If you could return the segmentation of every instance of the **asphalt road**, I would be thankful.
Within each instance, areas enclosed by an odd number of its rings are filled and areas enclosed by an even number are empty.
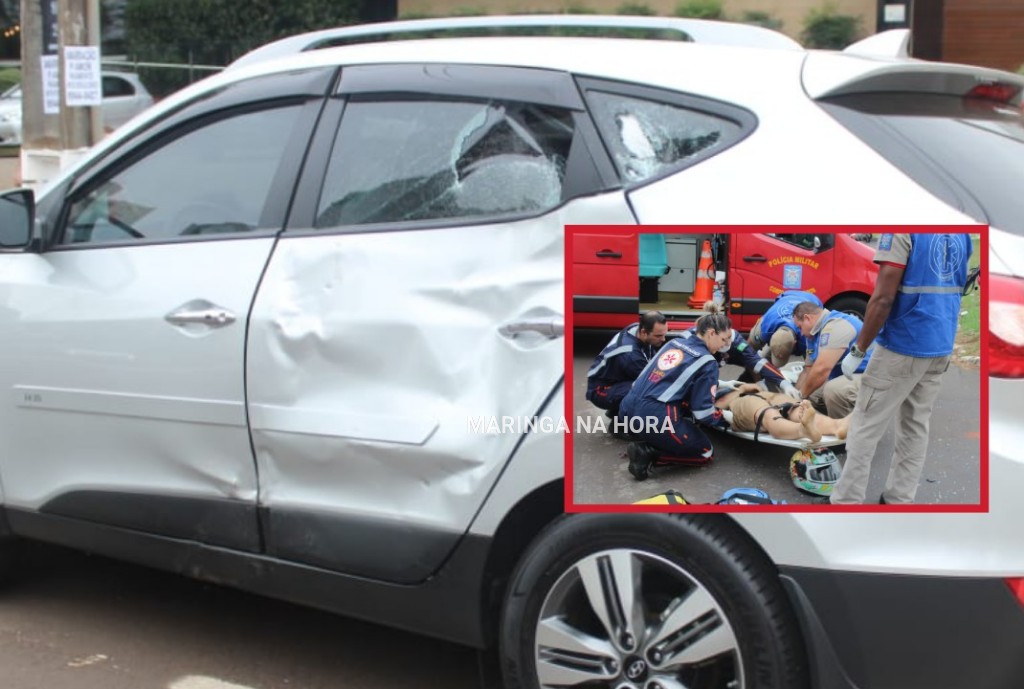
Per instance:
[[[471,649],[167,574],[48,546],[29,545],[14,580],[0,589],[0,688],[7,689],[347,689],[473,689],[478,686],[477,654]]]
[[[627,470],[626,442],[604,433],[573,434],[573,499],[576,504],[627,504],[673,489],[682,493],[690,503],[713,503],[729,488],[754,487],[767,491],[772,498],[792,504],[811,504],[821,502],[817,497],[797,490],[789,479],[789,460],[795,450],[767,444],[760,444],[711,431],[716,456],[707,467],[669,467],[657,469],[655,475],[642,482],[635,481]],[[930,504],[978,504],[980,500],[980,379],[978,371],[951,366],[943,381],[942,390],[931,419],[931,437],[925,469],[916,502]],[[602,416],[603,412],[585,400],[586,370],[608,339],[607,335],[576,333],[574,339],[573,402],[576,415]],[[880,441],[867,492],[869,499],[877,500],[883,490],[894,445],[894,432],[891,427]],[[742,369],[728,365],[723,371],[722,379],[736,379]],[[845,461],[845,446],[838,446],[836,454]]]

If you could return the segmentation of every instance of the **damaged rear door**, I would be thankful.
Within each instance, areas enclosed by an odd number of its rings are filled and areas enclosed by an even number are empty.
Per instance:
[[[458,65],[403,65],[345,68],[330,108],[336,123],[319,129],[287,230],[277,246],[254,305],[248,352],[249,412],[260,478],[260,504],[269,554],[344,572],[404,583],[421,581],[438,567],[463,534],[522,437],[517,420],[537,414],[563,376],[564,223],[631,222],[621,189],[601,193],[612,178],[591,156],[594,133],[568,73]],[[516,428],[494,433],[493,420],[516,419]]]

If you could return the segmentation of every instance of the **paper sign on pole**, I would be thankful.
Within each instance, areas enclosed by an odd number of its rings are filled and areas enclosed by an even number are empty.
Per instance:
[[[98,46],[65,46],[64,50],[65,62],[65,97],[67,106],[87,106],[102,105],[102,92],[100,68],[100,54]]]
[[[43,108],[44,114],[59,114],[60,98],[59,64],[57,55],[41,55],[41,70],[43,90]]]

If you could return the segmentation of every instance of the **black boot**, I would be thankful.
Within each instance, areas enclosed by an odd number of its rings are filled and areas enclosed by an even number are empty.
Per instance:
[[[630,442],[627,448],[627,455],[629,459],[629,472],[637,481],[642,481],[648,478],[652,466],[655,460],[658,455],[658,451],[649,444],[645,442]]]

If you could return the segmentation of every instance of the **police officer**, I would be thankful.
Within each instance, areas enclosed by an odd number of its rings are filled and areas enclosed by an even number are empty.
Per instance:
[[[717,352],[713,352],[720,366],[731,364],[743,367],[749,373],[758,375],[764,380],[767,387],[773,392],[780,390],[787,395],[799,399],[799,393],[797,389],[782,373],[779,369],[757,352],[737,331],[733,330],[728,346]],[[697,337],[696,327],[692,327],[681,334],[683,340]]]
[[[862,321],[854,315],[826,309],[812,302],[803,302],[794,308],[793,317],[806,343],[805,367],[796,385],[804,399],[809,399],[815,408],[833,418],[843,418],[852,413],[857,397],[861,376],[845,378],[840,364],[842,359],[850,350],[862,330]],[[861,361],[854,373],[863,374],[871,355],[869,351]]]
[[[650,311],[643,314],[638,323],[633,324],[616,334],[595,359],[587,373],[587,384],[586,399],[606,411],[609,418],[617,415],[621,402],[640,373],[665,341],[667,333],[666,317],[658,311]]]
[[[630,473],[636,480],[645,480],[654,462],[700,465],[710,463],[713,453],[712,443],[697,424],[728,429],[728,423],[714,402],[717,391],[719,366],[714,353],[730,346],[733,336],[731,321],[712,303],[712,311],[697,319],[694,338],[678,338],[667,343],[644,369],[621,404],[621,415],[628,418],[632,435],[636,440],[627,446]]]
[[[769,348],[771,363],[777,367],[782,367],[787,363],[792,355],[804,353],[804,346],[800,336],[800,332],[792,317],[792,311],[799,303],[811,302],[823,307],[821,300],[814,294],[802,291],[791,290],[781,293],[761,318],[755,323],[749,335],[748,344],[756,350],[760,350],[767,344]]]
[[[840,364],[845,375],[854,373],[864,362],[864,350],[875,339],[875,350],[862,381],[847,440],[847,462],[830,498],[833,504],[863,504],[871,466],[879,440],[894,416],[896,420],[895,450],[880,503],[913,503],[924,464],[928,443],[930,415],[940,389],[942,374],[948,369],[958,325],[962,293],[968,277],[968,262],[973,248],[968,234],[881,234],[874,261],[880,265],[875,288],[868,304],[864,323],[855,345]]]

